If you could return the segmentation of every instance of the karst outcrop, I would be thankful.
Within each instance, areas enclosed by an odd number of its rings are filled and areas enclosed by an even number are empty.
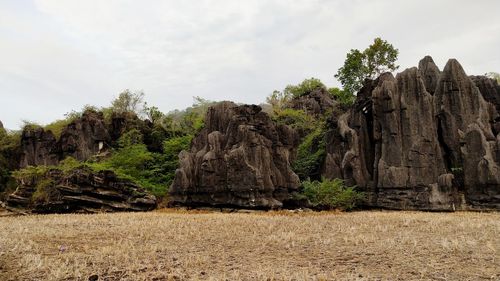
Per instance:
[[[284,207],[300,187],[299,179],[290,166],[291,156],[298,143],[298,134],[287,126],[277,126],[259,106],[253,105],[243,105],[239,106],[231,102],[222,102],[209,108],[206,116],[204,129],[193,140],[190,151],[183,151],[180,155],[180,165],[170,190],[170,198],[173,204],[180,204],[194,206],[227,206],[247,208],[261,208],[268,209]]]
[[[326,88],[320,87],[316,89],[305,95],[295,98],[291,100],[285,105],[287,108],[291,108],[304,111],[305,113],[313,116],[317,116],[322,115],[328,112],[331,113],[334,107],[337,103],[332,96],[327,90]]]
[[[325,176],[343,178],[347,183],[356,185],[368,194],[368,204],[372,206],[399,209],[449,210],[475,208],[500,208],[500,136],[495,128],[498,112],[494,105],[486,100],[484,95],[489,95],[488,100],[495,101],[499,94],[495,90],[497,85],[489,85],[492,81],[481,78],[469,78],[456,60],[450,59],[441,73],[430,57],[426,57],[420,63],[418,68],[410,68],[394,76],[386,72],[374,81],[368,80],[359,93],[355,105],[345,114],[339,117],[329,133],[328,152],[325,163]]]
[[[92,157],[106,151],[111,147],[116,145],[117,140],[126,132],[132,129],[137,129],[146,136],[150,130],[147,122],[140,120],[134,113],[114,113],[108,122],[106,122],[103,113],[92,110],[88,110],[83,113],[81,117],[75,119],[63,128],[61,134],[58,138],[49,130],[36,126],[26,126],[23,131],[21,137],[21,154],[20,167],[47,165],[55,165],[67,157],[72,157],[78,160],[83,161],[87,160]]]
[[[21,177],[18,181],[18,186],[15,192],[8,196],[6,202],[9,209],[37,213],[95,212],[110,211],[147,211],[156,208],[156,198],[140,187],[127,180],[120,179],[111,171],[94,172],[87,168],[82,167],[68,171],[53,169],[39,176]]]
[[[108,147],[111,140],[111,138],[104,120],[103,112],[87,111],[82,114],[82,117],[75,120],[63,129],[58,144],[60,151],[60,158],[64,159],[69,156],[79,160],[86,160]]]

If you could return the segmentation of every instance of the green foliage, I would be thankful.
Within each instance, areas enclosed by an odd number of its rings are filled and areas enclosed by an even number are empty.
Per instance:
[[[344,91],[353,94],[357,92],[361,88],[363,83],[366,78],[374,78],[382,73],[395,70],[399,67],[395,63],[399,53],[398,49],[396,49],[388,42],[379,38],[375,38],[374,43],[367,48],[362,52],[356,49],[352,49],[347,55],[343,66],[340,68],[335,76],[341,82],[344,87]]]
[[[321,181],[313,181],[307,180],[302,182],[303,188],[303,195],[308,199],[312,206],[322,208],[333,209],[350,210],[354,208],[358,202],[364,198],[364,194],[356,191],[354,187],[346,187],[343,180],[337,179],[330,180],[323,177]]]
[[[144,98],[144,92],[136,92],[132,93],[128,88],[121,93],[119,95],[112,103],[111,108],[113,112],[121,113],[128,112],[132,112],[140,115],[140,111],[145,107]]]
[[[57,193],[57,192],[54,185],[55,184],[53,180],[48,178],[43,178],[38,181],[36,187],[35,191],[32,195],[31,199],[35,202],[40,203],[45,203],[49,202],[50,198]]]
[[[298,175],[300,179],[305,179],[318,172],[319,168],[323,162],[326,155],[325,144],[325,133],[324,124],[320,124],[316,129],[306,136],[301,143],[298,148],[297,154],[297,158],[294,162],[292,166],[294,172]]]
[[[273,120],[278,124],[283,125],[287,125],[295,129],[302,131],[309,130],[315,125],[315,121],[313,117],[307,114],[302,110],[298,110],[290,108],[285,108],[281,110],[276,112],[275,112],[273,116]]]
[[[283,91],[279,91],[275,90],[271,95],[266,98],[266,102],[271,105],[272,108],[274,113],[279,113],[286,105],[293,97],[291,93],[289,92]]]
[[[70,123],[74,121],[74,119],[70,118],[66,118],[68,119],[63,119],[57,120],[49,124],[44,127],[44,130],[49,131],[51,131],[56,138],[57,139],[59,139],[62,133],[63,129],[69,125]]]
[[[297,85],[289,85],[282,91],[278,91],[276,90],[270,95],[266,98],[266,102],[271,105],[273,114],[277,116],[290,114],[292,112],[281,112],[288,109],[287,106],[292,99],[301,97],[310,93],[315,90],[319,88],[327,88],[319,79],[313,78],[309,78],[311,79],[306,79]]]
[[[158,107],[153,106],[151,107],[147,106],[147,103],[144,103],[144,111],[149,121],[150,121],[154,124],[161,122],[161,121],[164,116],[164,115],[158,108]]]
[[[13,172],[12,175],[15,179],[21,182],[27,182],[38,181],[42,179],[51,168],[51,167],[41,165],[43,166],[29,166],[23,169],[18,170]]]
[[[35,122],[27,120],[22,120],[23,124],[22,126],[22,130],[33,130],[35,129],[42,128],[44,127]]]
[[[334,98],[337,101],[342,105],[346,106],[350,106],[354,104],[356,97],[355,95],[347,91],[342,90],[336,87],[332,87],[334,88],[329,88],[328,91]]]
[[[488,77],[496,80],[499,85],[500,83],[500,74],[496,72],[491,72],[484,74]]]
[[[172,159],[177,158],[177,155],[183,150],[188,150],[193,137],[192,135],[185,135],[187,136],[183,136],[171,138],[165,141],[164,142],[163,147],[163,151],[165,155]]]
[[[60,161],[58,165],[51,168],[62,170],[65,174],[70,172],[78,168],[82,167],[86,167],[86,164],[79,161],[72,157],[69,156],[64,159],[65,160]]]
[[[306,95],[319,88],[325,88],[325,86],[319,79],[315,78],[309,78],[311,79],[306,79],[299,84],[297,85],[288,85],[284,90],[284,96],[291,96],[295,98],[297,98]]]
[[[4,191],[9,186],[12,181],[11,175],[11,171],[16,168],[16,163],[10,160],[16,158],[19,151],[20,145],[20,132],[8,132],[2,128],[0,131],[0,192]]]
[[[122,135],[120,137],[118,140],[118,146],[122,148],[144,143],[143,142],[143,134],[138,130],[134,128],[126,132]]]
[[[204,119],[207,111],[209,107],[215,104],[215,102],[204,99],[200,97],[194,97],[194,102],[192,106],[182,111],[177,110],[170,112],[164,117],[162,121],[162,125],[172,136],[193,135],[200,131],[204,126]]]

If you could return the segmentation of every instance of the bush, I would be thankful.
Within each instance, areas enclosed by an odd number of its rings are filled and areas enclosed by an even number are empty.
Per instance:
[[[354,187],[346,187],[343,180],[339,179],[335,179],[331,180],[323,178],[321,181],[313,181],[307,180],[302,182],[303,188],[303,195],[308,199],[312,206],[319,208],[349,210],[353,209],[360,200],[364,198],[364,194],[356,191]]]
[[[273,120],[278,124],[283,125],[287,125],[295,129],[302,130],[306,130],[311,129],[314,125],[315,121],[312,116],[308,115],[302,110],[298,110],[290,108],[286,108],[274,113]]]
[[[134,128],[126,132],[122,135],[120,137],[118,140],[118,146],[122,148],[127,147],[134,145],[141,144],[143,143],[143,134],[138,130]]]
[[[319,79],[315,78],[309,78],[311,79],[306,79],[299,84],[297,85],[288,85],[284,90],[284,95],[287,96],[290,94],[295,98],[297,98],[306,95],[319,88],[325,88],[325,86]]]
[[[42,179],[45,175],[50,169],[50,167],[46,166],[28,166],[28,167],[13,172],[12,175],[15,179],[21,182],[35,182]]]
[[[316,172],[318,172],[319,168],[323,162],[326,154],[325,145],[325,135],[324,124],[319,124],[314,131],[305,137],[300,145],[299,145],[297,153],[297,158],[294,162],[292,166],[294,172],[298,175],[300,179],[305,179],[312,176]]]
[[[337,101],[342,105],[346,106],[350,106],[354,104],[356,97],[356,96],[351,93],[347,91],[342,90],[338,88],[334,87],[335,88],[329,88],[328,91],[334,98]]]

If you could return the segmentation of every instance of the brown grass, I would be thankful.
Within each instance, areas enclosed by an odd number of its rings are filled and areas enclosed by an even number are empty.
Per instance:
[[[99,276],[99,280],[500,280],[500,213],[435,213],[401,212],[310,213],[297,215],[286,213],[222,213],[174,211],[85,215],[56,215],[13,217],[0,217],[0,280],[86,280],[93,275]]]

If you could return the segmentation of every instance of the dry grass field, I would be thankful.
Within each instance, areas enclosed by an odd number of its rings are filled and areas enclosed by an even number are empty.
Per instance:
[[[500,213],[472,213],[374,212],[289,214],[285,212],[253,213],[212,213],[169,211],[159,211],[148,213],[129,213],[86,215],[44,215],[0,218],[0,280],[500,280]]]

